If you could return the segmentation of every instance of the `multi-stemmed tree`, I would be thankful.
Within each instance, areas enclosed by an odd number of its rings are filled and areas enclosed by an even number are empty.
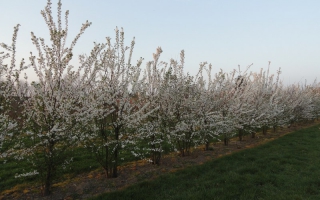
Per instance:
[[[250,96],[253,96],[249,104],[253,108],[253,112],[248,116],[250,121],[249,128],[250,128],[251,136],[254,138],[257,131],[262,129],[264,135],[266,133],[266,129],[272,125],[271,123],[275,120],[273,119],[283,111],[277,108],[276,104],[278,96],[277,97],[278,92],[279,76],[280,71],[278,71],[278,75],[274,81],[274,74],[270,75],[269,73],[270,61],[269,66],[267,71],[262,70],[261,68],[260,73],[251,73],[251,79],[249,83],[253,86],[250,90],[251,90]]]
[[[249,117],[251,122],[250,122],[249,126],[252,138],[254,138],[257,131],[261,130],[264,135],[266,134],[268,128],[275,127],[279,125],[283,125],[283,122],[280,120],[276,120],[282,115],[283,109],[278,106],[279,98],[280,100],[279,91],[281,84],[279,81],[279,76],[281,72],[279,69],[276,75],[269,73],[270,65],[270,61],[267,71],[261,69],[259,73],[251,73],[251,78],[250,83],[253,87],[250,95],[253,97],[249,103],[253,109],[253,111]]]
[[[16,65],[16,43],[18,30],[20,25],[18,24],[14,29],[11,46],[4,43],[0,43],[0,46],[7,52],[0,52],[0,157],[6,157],[7,153],[4,152],[2,148],[4,143],[8,142],[13,134],[18,131],[18,121],[20,122],[22,121],[17,119],[19,118],[18,113],[20,113],[19,99],[16,97],[17,91],[14,85],[16,82],[20,84],[19,80],[19,76],[24,67],[24,60],[21,61],[19,69]],[[9,63],[6,62],[7,59],[10,59]]]
[[[82,112],[78,112],[84,117],[80,120],[83,126],[79,130],[79,136],[84,139],[83,144],[93,152],[98,161],[104,169],[107,177],[118,177],[118,166],[121,150],[125,148],[128,149],[132,148],[138,138],[139,134],[135,131],[140,125],[142,121],[146,119],[157,107],[148,110],[150,103],[139,94],[143,94],[147,85],[143,84],[140,75],[142,59],[138,60],[137,66],[130,65],[134,46],[134,39],[131,43],[131,47],[124,46],[124,31],[116,29],[116,40],[114,45],[111,44],[111,38],[107,37],[107,43],[102,45],[98,44],[94,47],[101,50],[96,51],[97,58],[93,64],[95,71],[94,78],[86,79],[85,84],[91,85],[92,89],[86,93],[86,98],[83,98],[80,104]],[[126,59],[126,51],[130,49],[127,61]],[[134,149],[130,150],[135,154]]]
[[[197,93],[193,77],[187,74],[185,74],[183,69],[184,65],[184,51],[181,51],[180,58],[180,65],[176,60],[171,59],[169,67],[165,73],[164,72],[164,77],[161,90],[161,99],[160,112],[161,120],[160,122],[167,139],[168,143],[172,145],[175,150],[179,151],[181,156],[190,154],[190,149],[194,143],[193,139],[195,136],[196,125],[195,110],[195,101]]]
[[[32,31],[31,35],[31,39],[38,52],[36,56],[31,53],[30,58],[31,65],[35,73],[39,80],[30,84],[30,90],[27,97],[23,101],[24,128],[22,133],[18,135],[17,144],[9,151],[14,154],[16,158],[30,161],[35,168],[34,174],[38,174],[42,177],[44,195],[48,195],[50,192],[53,178],[57,169],[70,159],[65,154],[75,140],[73,132],[75,117],[74,107],[77,102],[77,97],[74,88],[63,78],[65,75],[70,76],[72,67],[69,63],[73,56],[73,49],[77,41],[86,28],[90,26],[89,22],[84,23],[81,28],[80,32],[74,39],[69,47],[65,47],[68,29],[68,10],[65,16],[65,29],[62,28],[61,15],[61,1],[58,2],[58,20],[57,24],[54,22],[51,9],[51,1],[48,0],[47,5],[41,13],[48,27],[50,34],[51,45],[46,45],[44,39],[36,37]]]
[[[162,101],[165,97],[165,88],[164,79],[166,75],[167,63],[162,61],[159,61],[162,51],[161,47],[158,47],[156,51],[153,55],[153,61],[147,62],[143,78],[143,83],[146,89],[141,94],[140,92],[140,97],[150,104],[148,109],[155,109],[141,125],[137,132],[142,140],[143,141],[147,142],[147,146],[137,149],[141,157],[149,160],[153,164],[159,165],[164,150],[163,147],[167,141],[166,136],[166,128],[165,121],[163,117],[164,107]]]
[[[231,73],[226,73],[221,70],[212,77],[211,72],[211,68],[209,68],[208,73],[209,80],[208,85],[208,91],[209,95],[212,95],[209,104],[212,104],[211,117],[210,124],[214,126],[215,129],[214,134],[222,137],[225,145],[228,145],[230,138],[234,136],[234,120],[232,114],[231,106],[234,98],[235,98],[235,94],[234,79],[236,71],[232,71]]]

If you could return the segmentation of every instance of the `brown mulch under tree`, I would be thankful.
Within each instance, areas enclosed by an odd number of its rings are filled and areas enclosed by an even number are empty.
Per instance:
[[[104,171],[101,169],[95,170],[88,173],[82,173],[63,182],[60,182],[53,185],[52,194],[47,197],[42,197],[40,191],[42,189],[33,185],[27,186],[26,185],[18,186],[10,190],[3,191],[0,195],[0,199],[64,199],[68,200],[75,199],[86,199],[107,192],[119,190],[142,181],[155,179],[160,175],[173,172],[189,166],[199,165],[205,162],[213,159],[219,157],[245,149],[254,147],[278,138],[284,135],[300,129],[309,127],[320,123],[319,121],[301,125],[294,125],[289,128],[278,128],[275,133],[269,129],[266,135],[259,133],[257,133],[255,138],[251,138],[251,135],[246,135],[242,142],[237,138],[232,138],[228,146],[225,146],[221,141],[212,145],[211,144],[212,150],[204,151],[204,147],[200,147],[193,149],[190,156],[181,157],[176,154],[178,153],[172,153],[163,157],[159,166],[150,164],[146,161],[140,161],[128,163],[126,165],[119,167],[119,174],[118,178],[114,178],[106,179]]]

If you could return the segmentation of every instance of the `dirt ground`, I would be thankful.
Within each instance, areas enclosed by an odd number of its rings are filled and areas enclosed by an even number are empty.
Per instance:
[[[119,190],[136,183],[146,180],[150,180],[154,179],[160,175],[173,172],[189,166],[199,165],[209,160],[245,149],[254,147],[278,138],[284,135],[300,129],[312,126],[320,123],[320,121],[302,125],[295,125],[288,128],[278,128],[275,133],[269,129],[266,135],[257,132],[255,139],[249,135],[245,136],[241,142],[238,138],[232,138],[228,146],[224,146],[221,142],[211,145],[212,150],[208,151],[204,151],[204,147],[198,147],[197,149],[193,149],[190,156],[182,157],[178,156],[175,152],[162,158],[161,165],[157,166],[151,164],[146,161],[140,161],[129,163],[124,166],[119,167],[119,178],[107,179],[106,180],[104,172],[102,169],[97,170],[86,173],[80,174],[63,182],[60,182],[53,185],[53,191],[51,196],[47,197],[42,197],[40,193],[41,189],[38,187],[33,185],[27,186],[18,186],[10,190],[3,191],[0,195],[0,199],[62,199],[66,200],[79,199],[86,199],[107,192]]]

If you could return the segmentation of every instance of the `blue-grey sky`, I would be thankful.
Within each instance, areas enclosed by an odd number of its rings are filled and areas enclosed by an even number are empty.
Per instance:
[[[80,39],[75,49],[75,55],[83,53],[89,53],[93,46],[93,42],[105,42],[106,35],[114,39],[114,30],[116,26],[123,27],[125,32],[126,44],[130,45],[131,40],[135,35],[136,41],[134,56],[134,60],[143,57],[147,61],[152,60],[152,55],[158,46],[162,46],[163,52],[161,60],[168,62],[170,58],[179,59],[180,50],[184,49],[186,57],[185,71],[195,75],[200,62],[206,61],[212,64],[214,72],[218,72],[220,68],[228,72],[240,65],[243,69],[253,62],[252,70],[257,71],[268,66],[268,61],[271,61],[271,71],[275,73],[280,66],[282,70],[281,79],[287,84],[307,81],[311,83],[316,78],[320,79],[320,0],[314,0],[179,0],[62,0],[62,7],[63,13],[69,9],[69,42],[77,34],[82,24],[87,20],[93,23]],[[0,42],[10,43],[13,29],[17,23],[21,24],[17,43],[19,56],[27,58],[31,50],[35,52],[30,39],[31,30],[38,36],[48,38],[48,32],[47,27],[40,13],[45,8],[46,0],[34,0],[30,1],[22,0],[0,0]],[[54,17],[56,15],[57,0],[52,0]]]

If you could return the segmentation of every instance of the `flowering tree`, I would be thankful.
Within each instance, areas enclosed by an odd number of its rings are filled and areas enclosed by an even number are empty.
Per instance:
[[[317,93],[314,93],[310,86],[305,86],[297,84],[296,85],[292,85],[284,89],[282,95],[282,101],[284,109],[284,118],[287,119],[287,123],[290,125],[296,122],[301,122],[311,120],[317,118],[317,112],[316,108],[317,108],[316,104],[314,100],[317,96]]]
[[[217,72],[213,78],[211,75],[211,70],[209,67],[208,74],[209,80],[208,89],[208,93],[212,95],[210,103],[213,105],[211,112],[213,113],[213,118],[214,123],[215,131],[214,130],[215,135],[222,136],[224,141],[224,145],[228,145],[229,139],[234,136],[234,120],[233,120],[231,107],[234,97],[235,99],[234,85],[233,81],[235,76],[235,70],[230,73],[226,73],[221,70],[218,74]],[[211,121],[212,124],[212,120]]]
[[[164,74],[163,83],[161,90],[161,103],[160,108],[161,124],[162,130],[164,131],[169,143],[173,145],[174,149],[180,152],[181,157],[190,153],[190,149],[193,142],[192,138],[195,125],[193,120],[192,122],[193,117],[192,106],[190,102],[194,93],[193,81],[193,77],[184,74],[183,68],[184,64],[184,51],[181,51],[180,58],[180,65],[176,60],[171,59],[170,63],[169,68]]]
[[[159,47],[153,56],[154,60],[147,63],[147,67],[145,73],[145,83],[149,86],[143,97],[151,104],[151,107],[159,107],[159,109],[151,114],[138,132],[142,133],[142,137],[148,141],[148,151],[151,156],[151,162],[154,164],[160,164],[161,154],[165,143],[170,144],[175,150],[179,151],[181,156],[188,155],[192,146],[202,144],[212,135],[213,124],[209,123],[207,113],[211,111],[208,108],[213,104],[208,97],[204,95],[205,82],[202,76],[201,69],[196,77],[185,75],[183,71],[184,57],[184,51],[181,51],[180,58],[181,56],[180,64],[172,58],[168,69],[168,63],[160,62],[159,58],[163,50]]]
[[[145,158],[149,155],[149,161],[153,164],[159,165],[162,155],[163,150],[163,146],[167,141],[165,137],[166,132],[162,122],[164,122],[161,113],[163,112],[163,108],[162,101],[165,89],[163,82],[167,68],[168,63],[159,60],[162,50],[159,46],[156,51],[153,55],[153,61],[147,62],[146,67],[142,81],[146,88],[143,93],[140,93],[140,97],[144,99],[149,103],[149,109],[144,112],[148,112],[150,110],[155,109],[141,125],[137,132],[140,138],[147,142],[147,146],[135,150],[135,153],[140,155],[140,157]]]
[[[0,42],[0,46],[5,49],[9,53],[0,52],[0,158],[5,156],[6,154],[2,152],[3,143],[7,141],[9,137],[13,135],[17,128],[17,116],[14,114],[19,110],[18,105],[14,110],[13,107],[14,101],[19,100],[15,96],[15,89],[14,84],[19,78],[19,72],[23,69],[24,61],[22,60],[20,64],[20,69],[17,69],[15,62],[16,62],[16,42],[18,30],[20,25],[18,24],[14,29],[12,40],[12,45],[10,46]],[[11,57],[10,64],[7,64],[3,61]],[[13,117],[16,116],[16,118]]]
[[[86,79],[85,83],[93,88],[86,92],[86,98],[81,99],[81,112],[83,117],[78,119],[83,126],[79,130],[79,137],[84,139],[82,143],[93,152],[98,161],[104,169],[107,177],[118,177],[118,164],[120,151],[125,148],[129,150],[135,143],[138,135],[136,130],[140,123],[144,120],[157,108],[150,109],[145,113],[151,102],[145,101],[139,93],[144,93],[146,85],[143,85],[140,76],[140,67],[142,59],[139,60],[136,66],[131,66],[131,59],[134,46],[134,39],[131,43],[131,47],[124,47],[124,31],[116,29],[116,40],[114,45],[111,44],[111,38],[107,37],[107,44],[96,44],[95,49],[101,49],[87,58],[89,59],[95,54],[97,58],[93,64],[95,67],[95,74]],[[127,49],[130,49],[127,63],[125,57]]]
[[[260,70],[260,73],[251,73],[250,78],[247,84],[251,84],[249,96],[252,98],[247,102],[253,110],[247,117],[249,120],[246,126],[248,130],[253,138],[255,137],[255,133],[262,128],[264,135],[266,130],[270,126],[272,121],[275,116],[282,112],[282,110],[277,108],[276,104],[277,100],[278,87],[280,70],[278,72],[278,76],[276,77],[276,81],[274,81],[274,75],[269,73],[269,67],[268,71]],[[270,62],[269,65],[270,68]]]
[[[236,70],[229,73],[225,73],[221,71],[214,76],[213,80],[210,75],[209,82],[209,91],[213,94],[213,98],[215,103],[213,103],[214,107],[213,107],[215,122],[215,135],[222,135],[224,140],[224,144],[228,145],[229,138],[235,136],[235,131],[239,129],[243,129],[243,125],[247,123],[247,119],[241,118],[249,112],[247,100],[251,97],[248,95],[250,84],[249,86],[247,82],[248,78],[245,73],[240,76],[236,76]],[[240,132],[239,137],[242,136]]]
[[[71,76],[71,67],[69,63],[73,55],[72,51],[77,41],[86,28],[90,26],[89,22],[83,24],[79,34],[75,38],[69,47],[65,47],[68,29],[68,10],[65,16],[65,29],[62,29],[61,16],[61,1],[58,2],[58,24],[54,23],[51,11],[51,1],[48,0],[47,5],[41,13],[48,27],[50,34],[51,45],[46,45],[44,39],[36,37],[32,31],[31,36],[32,43],[36,46],[39,56],[34,56],[31,52],[30,60],[31,64],[40,82],[33,82],[30,86],[27,97],[24,101],[24,133],[19,135],[17,144],[9,151],[18,159],[24,159],[31,162],[35,169],[34,173],[28,173],[28,175],[35,174],[39,174],[43,180],[44,195],[49,195],[52,183],[56,170],[70,160],[66,154],[67,150],[75,140],[72,133],[74,125],[74,106],[77,99],[73,89],[68,82],[63,80],[63,75]]]
[[[275,76],[272,74],[271,76],[269,73],[270,61],[267,73],[261,69],[260,73],[253,74],[253,83],[256,87],[253,93],[255,101],[252,102],[255,109],[252,118],[252,122],[251,126],[252,126],[254,130],[262,129],[263,134],[266,134],[267,128],[279,125],[275,123],[281,122],[276,119],[281,115],[283,111],[281,107],[278,107],[279,95],[279,81],[280,69],[278,70],[277,75],[274,81]],[[252,133],[252,137],[254,137],[255,131]]]

